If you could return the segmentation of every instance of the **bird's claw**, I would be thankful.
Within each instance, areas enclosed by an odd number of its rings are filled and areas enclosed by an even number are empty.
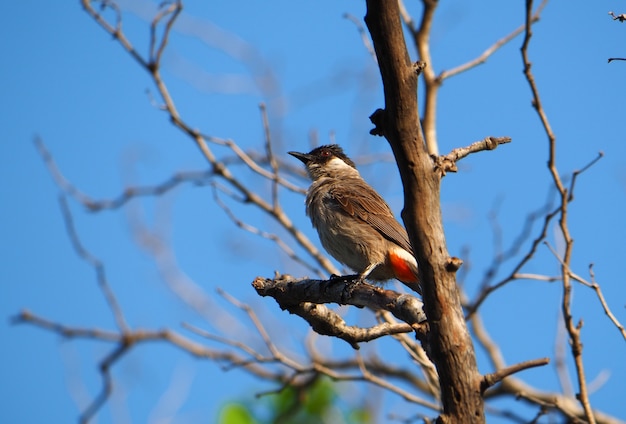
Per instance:
[[[363,280],[359,274],[345,275],[338,275],[332,274],[329,279],[330,282],[335,283],[355,284],[363,282]]]

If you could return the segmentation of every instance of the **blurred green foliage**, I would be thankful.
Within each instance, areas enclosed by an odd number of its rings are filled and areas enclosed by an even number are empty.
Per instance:
[[[235,401],[229,402],[222,407],[218,419],[218,424],[344,424],[370,424],[374,422],[371,411],[367,409],[365,401],[362,406],[350,406],[341,401],[336,385],[329,379],[324,377],[316,377],[304,384],[296,386],[289,386],[277,394],[264,396],[254,401]]]

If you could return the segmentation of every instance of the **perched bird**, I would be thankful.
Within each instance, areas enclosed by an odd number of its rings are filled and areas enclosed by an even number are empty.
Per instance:
[[[362,178],[353,161],[349,159],[337,144],[321,146],[306,154],[292,151],[288,153],[303,162],[312,181],[306,195],[306,212],[318,234],[323,247],[338,261],[359,273],[360,280],[384,281],[395,278],[419,293],[418,268],[406,231],[395,218],[390,208],[380,195]]]

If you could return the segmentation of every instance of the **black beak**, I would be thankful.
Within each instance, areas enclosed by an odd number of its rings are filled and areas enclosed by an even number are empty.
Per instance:
[[[311,160],[311,156],[308,154],[301,153],[299,152],[291,151],[287,153],[302,161],[305,165]]]

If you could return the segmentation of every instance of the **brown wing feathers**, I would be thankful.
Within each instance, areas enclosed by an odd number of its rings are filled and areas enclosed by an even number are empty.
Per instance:
[[[397,244],[408,252],[413,253],[405,229],[397,222],[388,206],[380,196],[370,187],[361,180],[353,180],[350,190],[342,189],[342,193],[331,190],[330,194],[337,202],[345,213],[358,218],[369,224],[385,238]]]

